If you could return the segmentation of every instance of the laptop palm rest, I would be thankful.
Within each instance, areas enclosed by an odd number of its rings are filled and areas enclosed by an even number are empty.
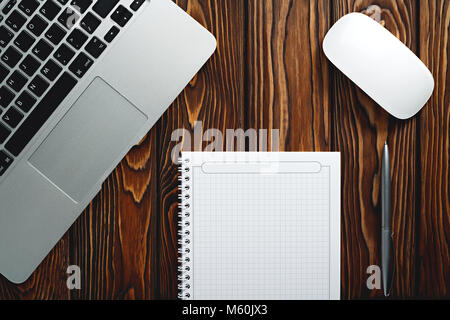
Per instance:
[[[125,155],[135,138],[138,132],[146,122],[147,118],[144,114],[103,80],[97,76],[35,152],[29,161],[36,169],[76,202],[80,202],[96,187],[103,182],[105,173],[110,172],[115,164]]]

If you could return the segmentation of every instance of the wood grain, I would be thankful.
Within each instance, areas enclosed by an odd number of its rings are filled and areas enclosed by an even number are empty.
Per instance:
[[[373,101],[333,67],[333,149],[342,153],[342,250],[342,298],[364,298],[382,296],[381,290],[369,291],[366,285],[367,275],[366,270],[371,265],[380,265],[380,224],[381,220],[380,209],[380,167],[382,150],[385,140],[389,143],[391,151],[393,190],[393,224],[397,274],[402,276],[396,276],[392,295],[399,297],[412,296],[414,292],[415,272],[414,256],[415,204],[408,199],[415,198],[416,152],[416,119],[405,122],[394,120]],[[386,0],[376,2],[382,9],[382,19],[389,30],[414,51],[416,51],[416,3],[412,1],[394,1]],[[373,1],[333,1],[332,21],[336,21],[347,13],[364,11]]]
[[[321,44],[329,26],[330,3],[322,1],[268,1],[258,0],[248,2],[248,31],[246,54],[247,66],[246,119],[248,128],[261,129],[279,129],[279,151],[330,151],[331,132],[330,127],[331,123],[329,93],[329,80],[328,65],[321,49]],[[272,141],[271,135],[268,141]]]
[[[431,1],[420,1],[420,56],[432,72],[435,80],[435,90],[431,99],[421,114],[420,119],[420,207],[419,217],[420,221],[417,235],[418,243],[418,290],[418,294],[423,297],[450,297],[450,197],[449,184],[450,178],[449,167],[450,161],[449,157],[450,143],[449,129],[450,121],[450,75],[448,71],[448,66],[450,55],[449,45],[450,17],[450,2],[445,0]]]
[[[382,290],[369,291],[366,286],[368,265],[380,265],[379,243],[380,217],[380,162],[383,144],[387,139],[391,150],[393,189],[393,222],[397,270],[392,298],[437,297],[450,297],[450,277],[449,130],[449,76],[448,72],[450,4],[448,0],[212,0],[174,0],[217,37],[218,50],[171,106],[143,141],[131,151],[104,184],[102,190],[28,281],[21,285],[13,285],[0,275],[0,299],[175,299],[177,295],[177,231],[178,195],[177,166],[172,160],[172,150],[181,141],[185,150],[202,150],[211,142],[194,139],[195,124],[202,121],[201,134],[214,127],[225,133],[227,129],[280,129],[280,151],[341,151],[342,165],[342,259],[341,266],[342,298],[381,298]],[[431,100],[418,116],[406,122],[393,119],[326,60],[321,49],[323,37],[333,23],[346,13],[363,11],[374,3],[381,8],[380,19],[388,29],[420,56],[433,73],[436,80],[436,88]],[[82,290],[69,291],[66,287],[66,268],[72,264],[80,265],[82,273]],[[183,136],[172,138],[173,131],[184,128]]]

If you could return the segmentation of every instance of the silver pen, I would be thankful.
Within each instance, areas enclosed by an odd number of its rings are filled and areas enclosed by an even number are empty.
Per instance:
[[[391,190],[390,165],[389,152],[387,141],[384,147],[382,159],[381,190],[381,205],[382,213],[381,236],[381,252],[382,272],[383,290],[386,297],[390,295],[394,274],[394,260],[392,223]]]

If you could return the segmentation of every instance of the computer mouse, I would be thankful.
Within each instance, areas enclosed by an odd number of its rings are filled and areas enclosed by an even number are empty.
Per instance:
[[[335,23],[326,35],[323,42],[323,50],[328,59],[350,79],[390,114],[398,119],[408,119],[417,114],[424,106],[431,96],[434,89],[434,80],[431,73],[420,59],[407,47],[390,32],[371,18],[361,13],[352,13],[343,17]]]

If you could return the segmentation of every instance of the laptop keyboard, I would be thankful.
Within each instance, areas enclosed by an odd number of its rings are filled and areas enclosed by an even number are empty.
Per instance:
[[[65,98],[85,75],[105,50],[132,18],[136,11],[140,9],[145,0],[124,1],[114,0],[7,0],[0,0],[2,7],[0,14],[0,176],[2,176],[59,106]],[[105,22],[112,26],[101,35],[95,32]]]

